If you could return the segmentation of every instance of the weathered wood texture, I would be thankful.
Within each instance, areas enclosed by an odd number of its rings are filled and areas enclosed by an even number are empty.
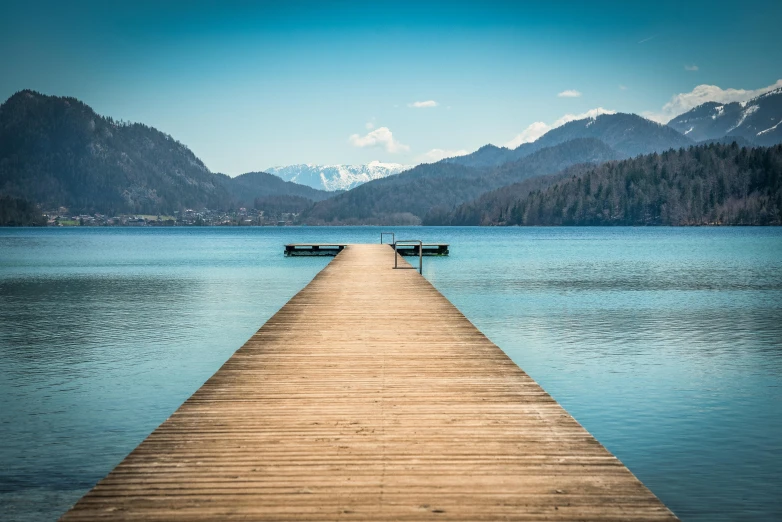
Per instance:
[[[102,481],[63,516],[63,520],[442,520],[676,520],[672,513],[615,458],[415,270],[393,270],[393,250],[387,245],[349,245],[244,345],[206,383]]]

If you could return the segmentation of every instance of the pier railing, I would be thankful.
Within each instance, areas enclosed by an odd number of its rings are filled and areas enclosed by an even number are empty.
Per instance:
[[[395,241],[395,233],[393,232],[381,232],[380,237],[380,244],[384,244],[383,240],[384,236],[389,235],[393,238],[390,244],[394,245]]]
[[[394,250],[394,269],[415,269],[415,266],[403,267],[398,267],[398,259],[399,258],[397,248],[398,244],[405,244],[418,245],[419,263],[418,272],[422,275],[423,244],[421,240],[399,240],[393,242]]]

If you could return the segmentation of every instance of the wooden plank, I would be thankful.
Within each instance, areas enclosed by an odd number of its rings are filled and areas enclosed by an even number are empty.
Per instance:
[[[393,250],[387,245],[349,245],[277,313],[190,398],[61,519],[65,521],[118,520],[430,520],[676,520],[675,516],[636,478],[415,270],[393,270]]]

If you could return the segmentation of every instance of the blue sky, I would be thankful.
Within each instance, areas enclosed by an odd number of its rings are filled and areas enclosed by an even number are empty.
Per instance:
[[[699,101],[744,99],[754,91],[773,85],[782,78],[781,1],[720,4],[716,2],[479,2],[210,2],[194,0],[187,2],[45,2],[0,0],[0,99],[24,88],[79,98],[106,116],[149,124],[187,144],[214,171],[235,175],[276,165],[299,163],[364,163],[375,160],[410,164],[439,158],[442,154],[473,150],[487,143],[516,145],[569,118],[599,109],[640,113],[663,121]]]

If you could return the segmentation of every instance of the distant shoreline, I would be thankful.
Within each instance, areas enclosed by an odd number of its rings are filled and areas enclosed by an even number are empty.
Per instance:
[[[643,225],[402,225],[346,224],[326,225],[316,224],[276,225],[267,225],[146,225],[142,226],[126,225],[86,226],[75,225],[47,226],[24,226],[0,225],[0,229],[140,229],[168,229],[172,228],[183,229],[245,228],[337,228],[364,227],[387,228],[391,227],[404,228],[732,228],[743,228],[752,227],[767,228],[782,227],[782,224],[696,224],[674,225],[655,224]]]

